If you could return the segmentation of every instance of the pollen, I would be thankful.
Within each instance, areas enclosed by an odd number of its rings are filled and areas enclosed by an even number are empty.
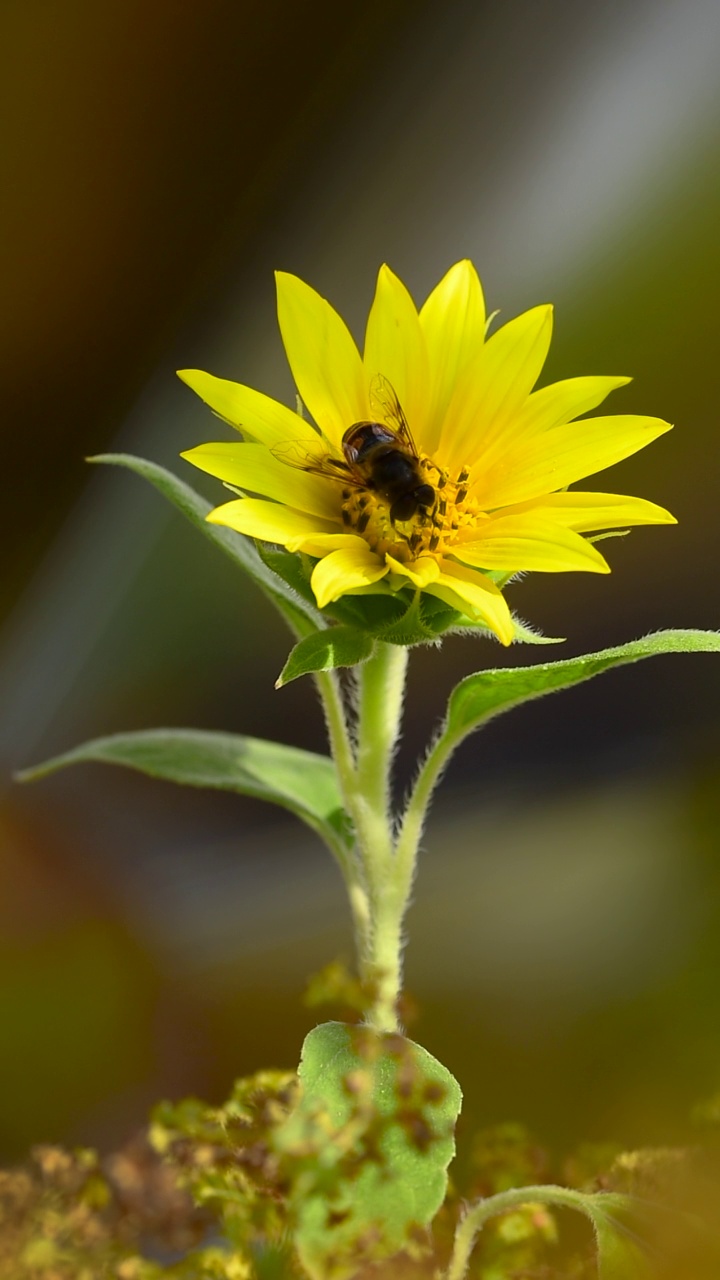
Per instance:
[[[475,528],[485,517],[478,504],[468,493],[469,468],[464,466],[455,474],[442,469],[428,456],[420,456],[417,470],[422,481],[433,488],[436,497],[432,506],[420,506],[409,520],[393,522],[390,517],[390,503],[379,493],[369,488],[344,489],[341,517],[345,529],[363,537],[372,551],[381,556],[388,554],[406,565],[422,555],[433,554],[439,559],[444,554],[452,554],[453,543],[462,540],[462,531]]]

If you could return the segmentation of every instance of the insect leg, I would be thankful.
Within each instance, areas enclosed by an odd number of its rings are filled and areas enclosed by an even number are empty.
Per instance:
[[[458,503],[463,502],[467,496],[467,482],[469,478],[469,469],[465,465],[458,474],[457,483],[458,487],[455,500]]]

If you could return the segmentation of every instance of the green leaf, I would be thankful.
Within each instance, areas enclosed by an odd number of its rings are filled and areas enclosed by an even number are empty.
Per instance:
[[[343,808],[334,763],[330,758],[297,748],[244,736],[184,729],[155,729],[95,739],[18,774],[19,781],[33,781],[74,763],[101,762],[127,766],[153,777],[191,786],[232,791],[272,802],[293,812],[337,847],[339,836],[346,844],[348,825]]]
[[[373,637],[345,626],[334,626],[323,631],[313,633],[301,640],[292,650],[276,683],[278,689],[303,675],[315,672],[330,670],[339,667],[349,667],[357,665],[371,656],[374,646]]]
[[[365,1263],[392,1256],[405,1249],[416,1250],[446,1195],[448,1165],[455,1152],[454,1127],[462,1102],[461,1089],[449,1071],[421,1047],[399,1035],[378,1036],[369,1028],[332,1022],[317,1027],[305,1039],[299,1073],[302,1089],[302,1101],[278,1134],[277,1143],[291,1170],[292,1199],[296,1223],[295,1242],[302,1264],[313,1280],[336,1280],[355,1275]]]
[[[386,642],[400,646],[433,643],[445,632],[459,622],[461,615],[437,598],[414,589],[405,589],[395,593],[346,596],[328,608],[337,618]]]
[[[314,594],[310,585],[310,573],[315,561],[299,553],[292,553],[282,548],[258,541],[255,544],[258,555],[265,565],[303,599],[316,609]]]
[[[322,615],[343,625],[391,643],[406,646],[434,641],[462,618],[460,614],[432,595],[408,587],[394,593],[386,583],[380,583],[372,591],[344,596],[322,609]],[[258,551],[264,563],[296,592],[310,601],[315,600],[309,582],[315,559],[258,544]]]
[[[644,1226],[646,1234],[650,1224],[646,1221],[638,1223],[638,1218],[648,1218],[646,1206],[631,1197],[614,1193],[597,1193],[582,1196],[583,1204],[578,1206],[591,1220],[595,1234],[598,1274],[599,1280],[646,1280],[650,1280],[652,1273],[650,1265],[648,1249],[640,1233]]]
[[[494,716],[524,702],[585,681],[614,667],[665,654],[701,652],[720,652],[720,633],[696,630],[668,630],[622,645],[568,660],[524,667],[491,669],[468,676],[456,686],[450,697],[442,741],[460,739]]]
[[[457,1229],[453,1254],[447,1276],[449,1280],[464,1280],[478,1234],[490,1219],[523,1206],[538,1204],[571,1209],[584,1215],[591,1220],[595,1239],[598,1280],[651,1280],[656,1273],[650,1268],[650,1257],[658,1237],[658,1229],[668,1210],[660,1205],[626,1195],[608,1192],[588,1193],[550,1184],[509,1189],[479,1201],[468,1208]]]
[[[461,615],[436,597],[416,589],[405,612],[395,621],[378,630],[378,637],[388,643],[405,646],[437,642],[442,634],[457,624]]]
[[[535,645],[552,645],[565,643],[565,637],[550,637],[535,629],[522,621],[518,616],[513,614],[514,633],[513,638],[513,643],[517,643]]]
[[[395,624],[406,612],[412,599],[412,593],[408,591],[392,592],[388,586],[385,590],[343,596],[324,610],[339,622],[376,635]],[[385,587],[385,579],[376,585],[381,588]]]
[[[515,614],[513,614],[513,623],[514,627],[513,644],[550,645],[565,643],[565,637],[548,637],[524,622]],[[459,622],[451,627],[451,634],[472,635],[497,640],[496,635],[486,627],[474,623],[468,618],[461,618]]]
[[[120,454],[106,454],[93,457],[88,461],[122,466],[134,472],[149,482],[180,511],[182,515],[249,575],[273,602],[296,632],[302,635],[327,624],[316,607],[279,577],[264,563],[252,541],[228,527],[207,523],[206,516],[214,507],[190,487],[163,467],[132,455]]]

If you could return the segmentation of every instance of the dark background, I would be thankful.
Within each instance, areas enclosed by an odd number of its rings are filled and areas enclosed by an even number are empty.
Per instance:
[[[712,0],[641,0],[582,6],[567,0],[350,5],[108,0],[103,4],[11,1],[2,8],[0,275],[4,285],[0,379],[4,425],[0,685],[3,798],[0,813],[0,1153],[8,1160],[39,1139],[115,1143],[140,1124],[155,1097],[193,1092],[220,1099],[235,1074],[271,1064],[291,1066],[313,1017],[299,1002],[306,975],[351,945],[337,873],[306,832],[254,802],[193,794],[94,766],[21,790],[9,773],[89,735],[166,723],[232,729],[322,749],[322,722],[309,681],[272,691],[289,642],[268,605],[137,479],[87,467],[82,458],[105,449],[130,449],[166,463],[219,500],[222,490],[188,470],[177,453],[224,430],[174,377],[175,367],[201,366],[293,401],[274,316],[273,268],[294,270],[330,298],[360,336],[379,264],[387,259],[420,301],[452,261],[470,255],[503,319],[542,301],[556,302],[556,336],[544,380],[586,373],[633,374],[612,411],[654,413],[678,424],[673,433],[596,481],[599,488],[648,496],[676,512],[679,527],[639,530],[607,547],[614,575],[534,575],[513,591],[512,605],[548,634],[567,636],[566,656],[670,626],[718,626],[717,316],[720,200],[720,11]],[[656,1143],[687,1138],[690,1107],[720,1084],[720,888],[717,869],[719,672],[711,656],[658,660],[508,716],[458,753],[430,829],[410,925],[409,982],[422,1014],[412,1033],[460,1075],[471,1121],[526,1120],[558,1148],[584,1138]],[[543,652],[456,641],[412,655],[410,698],[398,783],[404,785],[455,680],[481,665],[546,659]]]

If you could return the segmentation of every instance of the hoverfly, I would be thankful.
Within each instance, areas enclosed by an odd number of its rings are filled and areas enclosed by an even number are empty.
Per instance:
[[[381,410],[384,421],[358,421],[347,428],[342,439],[343,459],[307,450],[303,442],[274,446],[271,451],[278,460],[303,470],[329,478],[347,487],[369,490],[378,494],[389,506],[391,524],[411,520],[419,512],[425,514],[435,503],[435,489],[421,476],[418,452],[403,410],[392,386],[383,375],[376,375],[371,386],[371,401]]]

